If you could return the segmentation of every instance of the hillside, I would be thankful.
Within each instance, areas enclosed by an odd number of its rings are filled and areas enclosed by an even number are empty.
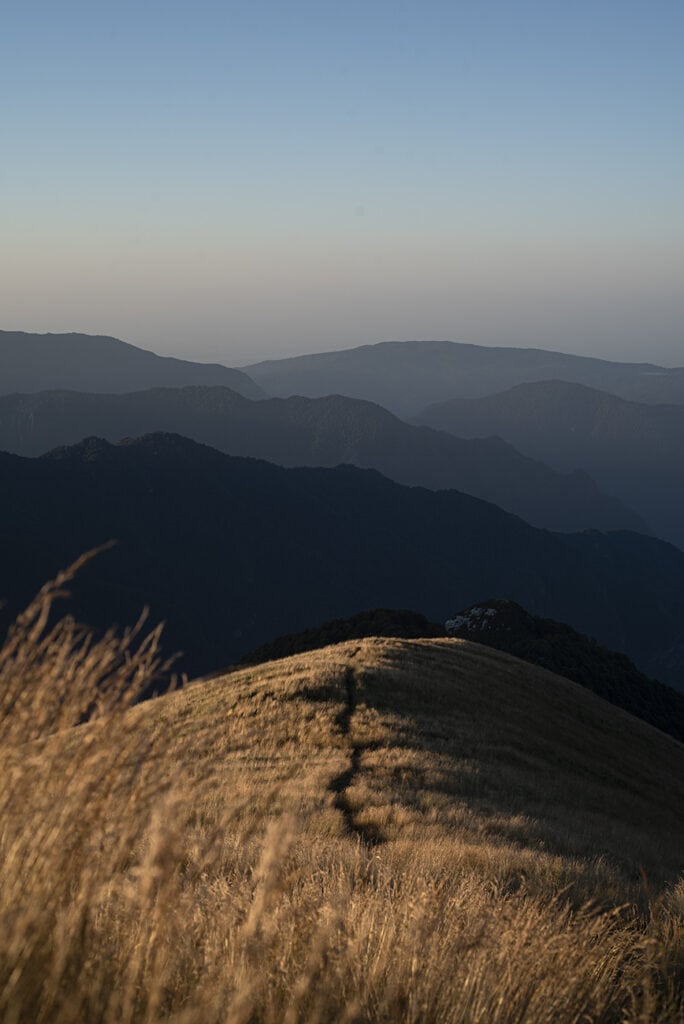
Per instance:
[[[459,640],[410,640],[369,638],[238,671],[132,711],[142,729],[165,729],[168,763],[189,768],[192,758],[219,762],[221,745],[249,770],[255,754],[274,746],[284,760],[277,774],[311,790],[310,753],[329,777],[313,799],[331,813],[342,791],[352,816],[334,823],[337,834],[364,830],[377,840],[396,841],[421,831],[417,825],[430,806],[436,834],[449,827],[460,831],[465,845],[489,834],[521,851],[541,848],[562,856],[604,857],[630,879],[630,851],[637,845],[643,866],[654,882],[675,877],[684,867],[684,747],[571,682],[505,654]],[[452,813],[460,803],[475,811],[470,824]],[[599,818],[610,807],[614,827],[608,832]],[[336,781],[348,769],[354,769],[343,790]],[[521,831],[516,815],[524,815],[529,832]],[[263,772],[269,776],[275,767],[266,756]],[[203,750],[192,740],[206,737],[208,749]],[[327,830],[329,823],[323,820],[312,827]],[[444,795],[444,813],[439,813],[440,794]],[[596,791],[585,791],[588,777]]]
[[[625,655],[608,650],[565,624],[530,614],[520,606],[510,601],[490,600],[464,610],[446,622],[445,631],[449,635],[473,641],[508,653],[558,674],[588,688],[602,698],[684,742],[684,695],[643,675]]]
[[[684,695],[640,672],[627,656],[607,649],[562,623],[532,615],[515,602],[502,600],[490,600],[461,611],[444,624],[432,623],[423,616],[406,610],[374,609],[359,613],[346,619],[337,619],[297,633],[278,637],[244,656],[240,663],[254,665],[319,649],[334,644],[371,637],[389,637],[407,639],[443,638],[449,636],[470,640],[507,653],[569,679],[678,740],[684,743]]]
[[[237,672],[45,739],[27,759],[5,743],[0,756],[14,773],[15,787],[0,795],[5,831],[15,855],[3,884],[6,981],[0,992],[17,1019],[94,1020],[120,1021],[178,1019],[190,1024],[257,1020],[421,1024],[482,1021],[488,1024],[671,1021],[681,1019],[682,926],[679,881],[684,865],[684,747],[575,685],[499,652],[457,640],[408,641],[368,639]]]
[[[254,460],[233,458],[175,435],[153,435],[115,445],[94,438],[34,460],[0,454],[0,577],[8,605],[0,614],[6,621],[45,580],[86,550],[115,538],[119,543],[85,570],[74,591],[79,617],[101,627],[135,620],[143,604],[150,603],[153,618],[167,620],[167,644],[186,653],[181,667],[192,675],[217,670],[273,637],[372,607],[412,607],[435,622],[492,594],[515,600],[532,611],[567,623],[614,649],[626,652],[646,673],[681,687],[684,662],[684,554],[662,542],[629,532],[558,534],[536,529],[493,505],[460,493],[401,487],[373,471],[346,466],[335,469],[286,469]]]
[[[505,392],[476,399],[454,399],[423,411],[415,421],[464,437],[481,437],[496,434],[533,458],[541,459],[564,471],[580,468],[592,474],[607,491],[617,494],[640,512],[659,535],[684,547],[684,405],[652,405],[628,401],[600,391],[560,380],[521,385]]]
[[[219,365],[196,363],[169,357],[162,357],[112,337],[77,334],[40,334],[0,331],[0,394],[32,393],[50,389],[65,389],[90,392],[124,392],[156,387],[174,387],[192,385],[222,385],[252,398],[263,397],[263,392],[244,372]]]
[[[246,372],[271,395],[285,397],[292,395],[315,397],[336,393],[376,402],[401,416],[414,416],[428,405],[456,398],[473,398],[495,393],[525,382],[554,379],[562,379],[601,389],[635,401],[684,404],[684,368],[669,369],[649,364],[620,363],[536,349],[497,348],[442,341],[383,342],[346,350],[267,361],[245,367]]]
[[[375,404],[337,396],[315,399],[298,398],[251,401],[226,388],[193,387],[180,389],[163,388],[120,395],[96,395],[73,392],[43,392],[39,394],[0,396],[0,450],[35,456],[57,446],[73,444],[88,436],[97,436],[113,441],[157,431],[177,433],[232,455],[262,458],[287,466],[334,466],[344,463],[377,470],[399,483],[438,489],[457,489],[494,503],[538,526],[565,531],[588,528],[648,531],[644,521],[617,500],[602,493],[585,473],[562,474],[523,456],[499,439],[463,440],[428,428],[408,425]]]

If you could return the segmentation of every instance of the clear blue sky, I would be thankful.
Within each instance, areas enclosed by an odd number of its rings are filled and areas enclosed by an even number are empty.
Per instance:
[[[684,364],[684,3],[669,0],[407,2],[319,0],[315,2],[40,2],[3,0],[0,35],[0,328],[111,333],[158,351],[242,364],[261,357],[403,338],[448,338],[488,344],[520,344]]]

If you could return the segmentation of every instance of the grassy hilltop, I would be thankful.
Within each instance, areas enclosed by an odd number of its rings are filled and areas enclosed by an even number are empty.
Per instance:
[[[576,685],[498,651],[460,640],[363,639],[245,669],[130,708],[118,697],[144,687],[159,666],[157,642],[107,638],[83,651],[82,638],[67,622],[48,634],[40,615],[52,597],[48,592],[15,632],[0,659],[0,767],[11,783],[1,789],[3,882],[0,910],[0,1019],[8,1021],[91,1022],[373,1022],[668,1022],[683,1019],[684,925],[684,746]],[[97,695],[102,708],[88,724],[75,726]]]

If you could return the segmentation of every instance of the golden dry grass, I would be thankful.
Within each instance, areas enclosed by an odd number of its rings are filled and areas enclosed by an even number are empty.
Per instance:
[[[572,684],[497,652],[459,641],[364,640],[244,670],[130,708],[130,699],[159,668],[158,637],[91,640],[67,623],[51,631],[45,615],[54,594],[46,590],[0,654],[1,798],[0,1019],[8,1024],[171,1021],[175,1024],[288,1024],[326,1022],[644,1023],[684,1021],[684,747]]]

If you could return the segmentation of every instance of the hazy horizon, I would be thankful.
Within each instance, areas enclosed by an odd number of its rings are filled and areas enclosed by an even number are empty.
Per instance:
[[[302,2],[287,4],[146,2],[106,8],[82,2],[22,6],[5,13],[0,43],[4,150],[0,309],[3,329],[108,334],[160,353],[230,365],[396,339],[435,338],[482,344],[545,348],[610,359],[684,364],[684,204],[684,67],[681,61],[684,9],[674,2],[549,4],[531,0],[509,4]]]

